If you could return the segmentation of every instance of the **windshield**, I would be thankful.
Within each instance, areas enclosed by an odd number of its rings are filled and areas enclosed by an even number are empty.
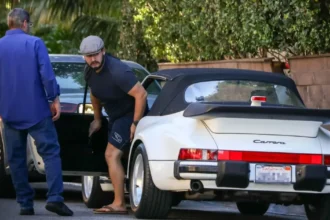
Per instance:
[[[255,81],[237,80],[223,80],[221,81],[213,81],[201,82],[190,85],[185,92],[185,98],[186,102],[224,102],[232,104],[246,104],[250,105],[250,101],[252,96],[266,96],[267,100],[264,105],[279,105],[299,107],[304,107],[303,103],[300,100],[291,90],[284,86],[271,83],[267,83]]]
[[[85,63],[63,62],[52,62],[53,69],[56,76],[57,83],[59,84],[61,93],[60,97],[61,107],[63,112],[77,112],[78,104],[84,103],[84,95],[86,83],[84,77],[84,73]],[[138,81],[142,82],[143,80],[149,73],[142,68],[131,67],[136,76]],[[88,88],[86,98],[86,103],[91,103],[89,90]]]

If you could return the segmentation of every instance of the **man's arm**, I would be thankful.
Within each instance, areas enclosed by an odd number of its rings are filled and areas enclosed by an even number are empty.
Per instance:
[[[42,40],[37,40],[35,46],[37,57],[39,67],[39,71],[44,88],[46,92],[47,99],[51,101],[54,101],[60,94],[59,86],[57,83],[49,57],[47,49],[45,45]]]
[[[131,96],[135,98],[134,119],[134,121],[139,121],[143,116],[145,111],[146,105],[147,93],[143,86],[140,83],[131,68],[127,67],[128,68],[123,71],[117,72],[115,79],[116,84],[125,92]]]
[[[143,116],[145,111],[146,105],[147,93],[143,86],[138,82],[134,85],[134,87],[127,93],[130,95],[135,98],[135,106],[134,117],[134,121],[139,121]]]
[[[100,102],[92,93],[93,92],[90,92],[90,96],[93,108],[94,114],[94,120],[101,120],[102,116],[102,106]]]
[[[120,88],[125,92],[131,96],[134,97],[135,101],[134,116],[133,121],[136,122],[136,123],[132,123],[130,131],[131,131],[130,136],[130,140],[132,141],[135,134],[136,124],[139,120],[143,117],[145,110],[146,106],[147,92],[137,79],[133,71],[129,68],[130,69],[126,69],[126,71],[120,72],[116,75],[115,80],[115,81]]]
[[[91,124],[89,130],[89,138],[95,132],[96,132],[101,128],[102,124],[101,122],[102,118],[102,114],[101,109],[102,111],[102,106],[100,102],[92,93],[92,91],[91,90],[90,95],[92,104],[94,113],[94,120]]]

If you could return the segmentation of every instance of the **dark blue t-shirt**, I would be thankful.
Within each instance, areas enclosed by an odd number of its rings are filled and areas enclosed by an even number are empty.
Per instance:
[[[93,95],[98,99],[99,99],[106,112],[112,121],[127,114],[134,113],[135,103],[135,98],[127,94],[134,86],[138,81],[134,73],[131,68],[117,58],[113,57],[114,56],[105,55],[104,65],[101,71],[97,73],[90,67],[86,64],[85,73],[85,79],[87,83],[90,88]]]

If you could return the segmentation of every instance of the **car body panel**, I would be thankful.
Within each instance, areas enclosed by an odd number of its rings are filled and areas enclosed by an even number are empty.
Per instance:
[[[160,117],[154,116],[145,116],[139,123],[136,132],[135,140],[139,140],[144,143],[148,156],[149,161],[166,160],[176,160],[178,157],[180,148],[207,148],[216,150],[217,146],[212,137],[201,121],[182,117],[182,112],[174,114]]]
[[[220,118],[215,118],[203,120],[206,125],[213,134],[255,134],[268,135],[291,136],[295,136],[315,138],[317,135],[322,122],[314,121],[293,121],[283,120],[261,119],[237,118],[226,118],[218,117]]]
[[[322,150],[319,139],[315,138],[288,136],[265,135],[239,134],[212,134],[214,140],[217,144],[219,150],[228,150],[239,151],[243,150],[246,151],[269,152],[299,153],[304,154],[322,154]]]

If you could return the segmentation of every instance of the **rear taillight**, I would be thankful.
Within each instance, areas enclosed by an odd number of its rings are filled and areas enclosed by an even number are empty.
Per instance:
[[[330,165],[330,155],[324,155],[324,165]]]
[[[218,160],[244,161],[248,162],[259,163],[271,163],[294,164],[322,164],[322,155],[316,154],[301,154],[285,153],[263,152],[240,151],[218,151]]]
[[[78,108],[78,105],[77,104],[69,103],[61,103],[61,112],[72,113],[76,113]]]
[[[251,101],[266,102],[267,101],[267,97],[265,96],[252,96],[251,99]]]
[[[233,161],[243,161],[253,163],[269,163],[292,164],[323,164],[323,156],[319,154],[302,154],[286,153],[264,152],[242,151],[211,150],[195,149],[181,149],[179,155],[179,160],[217,160],[222,161],[220,160]],[[325,160],[330,166],[330,154]]]
[[[181,149],[179,155],[179,160],[216,160],[217,158],[217,151],[215,150],[197,149]]]

